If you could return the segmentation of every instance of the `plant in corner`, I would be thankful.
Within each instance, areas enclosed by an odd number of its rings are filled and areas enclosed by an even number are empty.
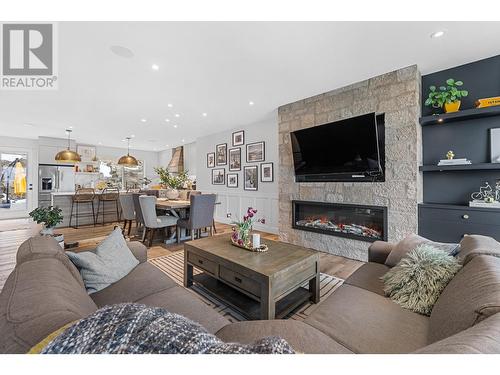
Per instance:
[[[61,208],[50,206],[48,207],[39,207],[30,212],[29,215],[38,224],[43,224],[43,228],[39,234],[46,235],[53,235],[53,230],[55,226],[63,221],[63,217]]]
[[[430,86],[429,88],[430,92],[424,104],[427,106],[431,106],[434,108],[440,108],[444,107],[445,113],[455,112],[459,110],[461,102],[460,98],[468,96],[468,91],[461,89],[463,82],[461,81],[456,81],[451,78],[446,81],[446,86],[440,86],[439,89],[435,86]]]
[[[169,189],[166,196],[170,199],[177,199],[179,195],[178,189],[182,189],[188,180],[189,180],[188,175],[188,171],[179,172],[177,175],[170,173],[166,168],[162,167],[157,167],[153,170],[158,174],[161,184]]]

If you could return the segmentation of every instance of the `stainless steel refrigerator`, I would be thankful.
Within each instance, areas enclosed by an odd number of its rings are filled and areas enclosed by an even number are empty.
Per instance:
[[[74,165],[63,165],[39,164],[39,180],[38,203],[39,207],[47,207],[51,205],[51,193],[56,192],[71,192],[75,191],[75,176]]]

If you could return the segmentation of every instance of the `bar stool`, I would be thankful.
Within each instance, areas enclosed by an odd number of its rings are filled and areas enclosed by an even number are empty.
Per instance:
[[[105,188],[99,196],[98,194],[98,207],[97,211],[96,222],[98,221],[99,213],[102,205],[102,226],[105,222],[105,202],[115,203],[117,221],[120,222],[120,218],[119,203],[118,204],[120,194],[118,188]]]
[[[96,220],[94,206],[95,190],[92,188],[81,188],[76,190],[75,194],[72,197],[72,202],[70,216],[69,226],[71,227],[72,220],[74,207],[76,203],[76,224],[75,229],[78,228],[78,219],[80,215],[79,208],[80,204],[91,204],[92,212],[92,216],[94,227],[96,223]]]

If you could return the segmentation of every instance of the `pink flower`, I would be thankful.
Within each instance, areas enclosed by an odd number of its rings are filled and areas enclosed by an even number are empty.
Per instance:
[[[265,224],[265,219],[260,219],[259,222],[263,224]]]
[[[247,216],[249,215],[245,215],[243,218],[244,221],[247,221],[249,217]]]
[[[238,233],[237,232],[233,232],[232,237],[233,240],[237,240],[238,238]]]
[[[239,245],[243,245],[243,241],[240,239],[239,238],[238,243]]]
[[[250,211],[248,214],[248,217],[252,218],[254,215],[254,213]]]

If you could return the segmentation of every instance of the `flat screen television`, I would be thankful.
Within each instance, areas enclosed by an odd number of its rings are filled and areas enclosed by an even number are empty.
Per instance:
[[[301,182],[336,181],[385,181],[385,149],[384,114],[369,113],[364,115],[296,131],[291,133],[291,140],[296,181]]]

